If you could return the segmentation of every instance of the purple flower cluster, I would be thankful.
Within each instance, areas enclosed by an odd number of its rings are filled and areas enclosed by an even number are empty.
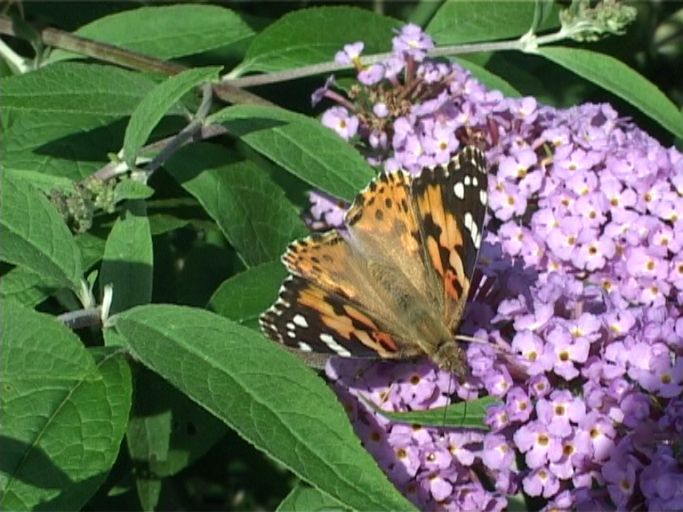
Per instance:
[[[322,122],[363,151],[370,162],[390,170],[401,168],[417,174],[425,166],[445,163],[464,143],[482,146],[490,162],[488,234],[480,256],[483,290],[468,308],[462,330],[490,343],[469,345],[467,353],[472,375],[460,385],[429,362],[373,364],[334,360],[327,368],[365,445],[400,489],[423,509],[502,510],[511,494],[545,498],[547,510],[683,509],[683,192],[683,154],[663,147],[605,104],[586,104],[565,110],[539,105],[533,98],[509,98],[487,89],[459,66],[427,58],[432,42],[417,26],[407,25],[394,39],[392,57],[365,69],[361,64],[361,44],[349,45],[337,57],[356,64],[359,84],[350,88],[347,97],[333,90],[333,79],[313,96],[337,102],[323,114]],[[454,393],[464,401],[488,394],[499,400],[487,412],[488,431],[444,431],[390,422],[356,399],[360,397],[390,411],[420,410],[447,404]],[[343,209],[323,196],[313,193],[314,217],[330,225],[341,225]]]

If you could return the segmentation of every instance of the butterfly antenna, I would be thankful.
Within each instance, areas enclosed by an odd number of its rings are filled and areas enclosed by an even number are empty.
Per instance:
[[[457,339],[469,342],[476,343],[491,345],[492,346],[490,342],[486,339],[469,336],[460,334],[455,335],[455,339]]]
[[[444,408],[444,410],[442,420],[442,428],[445,428],[446,421],[448,408],[450,404],[452,394],[451,389],[453,382],[453,374],[449,372],[449,380],[447,389],[448,397],[448,402]]]

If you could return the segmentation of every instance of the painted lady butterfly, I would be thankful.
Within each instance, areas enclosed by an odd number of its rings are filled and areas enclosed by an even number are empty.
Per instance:
[[[487,198],[487,167],[483,152],[469,145],[456,155],[447,166],[424,170],[416,178],[402,171],[380,174],[358,195],[345,217],[346,231],[333,230],[291,243],[283,257],[283,262],[291,274],[284,282],[277,300],[260,318],[261,328],[266,335],[276,341],[303,351],[347,357],[375,357],[401,359],[427,354],[440,368],[464,377],[466,373],[465,355],[455,337],[465,306],[482,237]]]

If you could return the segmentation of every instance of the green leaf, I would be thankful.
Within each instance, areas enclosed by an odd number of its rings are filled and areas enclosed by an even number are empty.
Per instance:
[[[275,512],[319,512],[344,511],[348,509],[340,505],[340,503],[319,490],[305,485],[299,484],[290,492],[280,504]]]
[[[48,112],[54,117],[64,114],[84,114],[115,118],[129,115],[141,96],[152,88],[153,82],[143,75],[111,66],[77,63],[59,63],[28,74],[0,80],[0,88],[3,92],[2,101],[3,112]]]
[[[80,253],[72,235],[61,217],[46,197],[23,180],[16,180],[4,174],[0,188],[0,259],[25,268],[43,277],[47,284],[68,287],[79,292],[82,269]]]
[[[176,153],[166,165],[168,172],[203,206],[210,217],[214,219],[230,243],[239,253],[247,265],[254,265],[279,258],[289,242],[308,233],[296,209],[287,199],[283,191],[276,185],[252,162],[240,159],[235,153],[213,144],[195,144],[186,146]]]
[[[119,202],[124,200],[145,199],[151,197],[154,193],[154,189],[139,181],[131,179],[125,179],[117,184],[115,188],[115,202]]]
[[[657,122],[677,137],[683,138],[683,116],[673,102],[655,85],[637,72],[620,61],[608,55],[580,49],[553,46],[537,48],[536,53],[557,64],[598,85],[626,101]]]
[[[22,267],[17,267],[0,276],[0,298],[13,300],[24,306],[31,308],[38,304],[50,295],[52,288],[43,284],[44,279],[41,276]]]
[[[85,232],[75,237],[76,242],[79,247],[82,257],[83,266],[84,270],[88,270],[101,260],[104,253],[106,241],[102,238],[96,236],[89,232]]]
[[[388,481],[369,454],[362,448],[350,425],[343,408],[327,385],[301,363],[258,334],[224,318],[203,310],[174,306],[150,305],[127,311],[116,317],[114,327],[119,336],[124,338],[133,356],[232,427],[246,439],[281,462],[302,478],[351,508],[381,510],[405,510],[414,508]]]
[[[526,33],[532,26],[534,20],[535,0],[520,0],[516,1],[502,0],[489,0],[475,2],[456,0],[447,0],[433,17],[426,30],[438,45],[454,45],[473,42],[488,41],[519,37]],[[553,15],[547,16],[546,22],[541,25],[542,30],[559,26],[558,10],[555,6]]]
[[[459,65],[472,73],[472,75],[489,89],[494,90],[498,90],[508,97],[520,97],[523,95],[507,81],[483,67],[465,59],[454,59],[457,63]]]
[[[250,268],[234,276],[223,282],[210,299],[209,307],[218,314],[252,328],[258,329],[258,316],[268,308],[277,297],[277,290],[287,274],[283,265],[278,260]]]
[[[476,428],[486,430],[490,429],[485,423],[486,411],[489,406],[498,403],[496,398],[488,396],[470,401],[460,402],[443,407],[426,410],[403,412],[396,412],[386,411],[368,400],[363,399],[372,409],[389,419],[398,422],[429,426],[458,427]]]
[[[318,121],[305,116],[274,107],[248,106],[233,106],[222,110],[210,117],[209,121],[225,125],[230,132],[239,137],[250,146],[275,162],[286,170],[317,188],[333,195],[350,201],[374,176],[373,171],[357,150],[344,141],[331,130],[321,125]]]
[[[117,456],[128,418],[131,398],[130,370],[122,353],[109,350],[87,351],[76,336],[50,316],[36,313],[6,300],[0,320],[2,351],[0,381],[3,391],[0,397],[0,417],[1,427],[0,446],[3,462],[0,472],[0,509],[5,510],[32,509],[38,507],[53,510],[79,510],[100,486]]]
[[[199,53],[235,43],[253,36],[253,29],[235,12],[227,8],[210,5],[193,4],[188,5],[154,6],[128,10],[100,18],[78,29],[75,35],[111,44],[165,60]],[[58,49],[50,57],[51,62],[76,55]]]
[[[183,96],[199,84],[209,81],[217,80],[221,67],[206,67],[189,69],[171,77],[161,83],[155,88],[142,100],[133,113],[125,133],[123,148],[123,157],[132,169],[139,149],[143,146],[158,123]]]
[[[344,45],[358,41],[364,41],[364,54],[370,54],[390,51],[394,28],[400,27],[402,23],[398,20],[377,14],[365,9],[344,6],[334,7],[329,6],[297,10],[282,17],[265,29],[255,37],[247,51],[244,62],[237,67],[243,73],[249,71],[275,71],[333,60],[336,53],[342,49]]]
[[[13,300],[27,307],[34,307],[55,292],[55,286],[47,284],[43,277],[23,267],[15,267],[0,277],[0,298]],[[82,268],[86,271],[102,258],[104,247],[104,241],[88,233],[84,233],[74,238],[81,252]]]
[[[101,294],[106,285],[112,284],[113,288],[113,297],[110,313],[114,314],[137,305],[149,303],[151,299],[153,267],[153,258],[152,241],[149,222],[146,216],[146,209],[143,202],[133,202],[128,204],[129,209],[123,212],[123,216],[116,221],[108,237],[106,242],[100,276]]]
[[[139,102],[155,85],[153,81],[141,74],[111,66],[76,63],[60,63],[19,76],[0,80],[3,107],[0,111],[4,132],[0,142],[0,150],[4,171],[25,174],[33,184],[46,182],[41,188],[71,185],[68,181],[55,182],[54,176],[78,180],[83,179],[107,162],[107,154],[120,149],[125,126],[121,119],[131,114]]]
[[[223,423],[190,400],[155,374],[139,366],[135,374],[135,388],[145,392],[136,394],[126,437],[129,453],[136,466],[136,485],[143,510],[152,510],[156,508],[161,479],[172,476],[191,464],[204,454],[221,437],[227,432]]]

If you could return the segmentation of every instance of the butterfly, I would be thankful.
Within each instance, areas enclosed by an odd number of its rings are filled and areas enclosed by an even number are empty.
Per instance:
[[[456,339],[457,330],[463,315],[482,238],[487,201],[487,165],[483,152],[468,145],[445,165],[424,169],[415,177],[403,171],[382,173],[358,194],[345,216],[343,230],[332,230],[293,242],[281,258],[290,274],[283,283],[277,300],[260,318],[261,329],[270,339],[302,351],[346,357],[370,357],[390,359],[403,359],[426,355],[440,368],[464,378],[467,371],[465,353]]]

